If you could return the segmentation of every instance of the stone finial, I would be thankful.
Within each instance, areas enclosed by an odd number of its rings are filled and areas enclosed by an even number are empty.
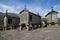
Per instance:
[[[53,8],[55,7],[51,7],[52,11],[55,10]]]
[[[26,7],[26,5],[25,3],[24,10],[28,9]]]
[[[25,3],[24,10],[27,11],[28,11],[27,6],[26,8],[26,4]]]
[[[6,10],[6,15],[7,17],[8,10]]]

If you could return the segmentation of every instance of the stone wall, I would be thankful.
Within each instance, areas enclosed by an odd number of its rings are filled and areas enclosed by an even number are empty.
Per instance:
[[[20,16],[20,24],[24,23],[27,24],[28,24],[29,17],[29,13],[26,11],[25,11],[21,13]]]

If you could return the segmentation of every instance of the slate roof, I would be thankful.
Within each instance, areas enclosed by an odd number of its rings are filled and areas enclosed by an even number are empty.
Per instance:
[[[8,18],[9,17],[21,18],[19,17],[20,15],[19,14],[11,13],[7,13]],[[6,15],[6,13],[4,13],[0,12],[1,15],[2,13],[3,17]]]
[[[48,16],[48,15],[53,13],[54,11],[57,15],[59,13],[57,12],[53,10],[53,11],[50,12],[45,15],[45,17]]]
[[[30,14],[40,17],[42,16],[35,14],[31,12],[29,12]]]
[[[20,15],[19,14],[11,13],[7,13],[8,16],[11,17],[20,18]],[[35,14],[31,12],[25,8],[26,9],[23,9],[20,13],[20,14],[24,11],[28,11],[30,14],[40,17],[42,16]],[[6,14],[6,13],[4,13],[0,12],[1,13],[2,13],[4,17]]]
[[[19,16],[19,14],[11,13],[6,14],[11,17],[21,18]]]
[[[20,13],[20,14],[25,11],[27,11],[31,14],[36,16],[41,17],[41,16],[31,12],[28,10],[22,10]]]

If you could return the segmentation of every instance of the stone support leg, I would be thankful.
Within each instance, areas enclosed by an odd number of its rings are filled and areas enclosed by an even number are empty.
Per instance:
[[[51,26],[51,24],[48,25]]]
[[[22,26],[20,26],[20,32],[22,30]]]
[[[55,25],[58,26],[58,24]]]
[[[37,28],[37,24],[36,26],[35,24],[33,29],[36,29]]]
[[[5,26],[5,30],[6,32],[6,28]]]
[[[29,26],[27,24],[26,26],[27,30],[29,30]]]
[[[37,25],[34,25],[34,27],[37,27]]]
[[[3,30],[4,32],[4,28],[3,26]]]

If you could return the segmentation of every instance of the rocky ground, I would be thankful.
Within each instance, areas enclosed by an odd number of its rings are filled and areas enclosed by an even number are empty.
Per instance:
[[[58,26],[49,26],[46,28],[41,28],[34,30],[30,31],[24,30],[20,31],[14,30],[0,31],[0,40],[60,40],[60,27]]]

